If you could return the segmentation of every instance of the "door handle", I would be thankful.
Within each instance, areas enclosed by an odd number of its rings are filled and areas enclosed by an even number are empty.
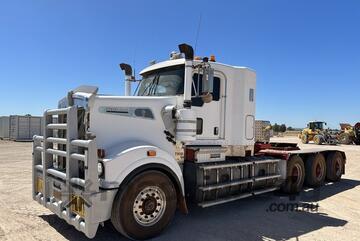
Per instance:
[[[214,127],[214,135],[218,135],[219,133],[219,128],[218,127]]]

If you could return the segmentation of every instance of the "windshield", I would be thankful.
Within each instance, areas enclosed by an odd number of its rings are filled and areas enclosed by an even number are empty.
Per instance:
[[[324,129],[326,124],[323,122],[312,122],[314,123],[310,123],[310,128],[313,129],[320,129],[320,130]]]
[[[143,74],[143,77],[139,85],[137,95],[140,96],[171,96],[180,95],[184,93],[184,65],[179,65],[158,69],[148,73]]]

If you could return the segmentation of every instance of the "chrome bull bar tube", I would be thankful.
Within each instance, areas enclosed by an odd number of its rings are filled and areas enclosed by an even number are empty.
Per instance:
[[[43,129],[44,136],[34,136],[33,141],[33,182],[32,189],[33,199],[49,209],[70,224],[90,238],[94,237],[100,223],[110,218],[111,207],[113,199],[116,193],[116,190],[100,190],[97,166],[98,162],[96,140],[78,140],[78,133],[77,106],[72,106],[66,108],[50,110],[45,111]],[[59,156],[65,158],[66,164],[65,170],[54,167],[53,162],[55,158]],[[53,115],[66,115],[66,123],[53,123]],[[60,138],[54,135],[55,130],[64,130],[67,138]],[[83,162],[84,170],[83,176],[79,174],[79,162]],[[59,144],[64,145],[66,150],[60,150],[56,148]]]

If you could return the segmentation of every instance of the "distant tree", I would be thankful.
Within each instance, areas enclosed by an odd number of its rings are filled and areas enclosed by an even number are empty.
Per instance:
[[[292,127],[290,126],[286,128],[288,129],[286,130],[290,131],[294,131],[295,129]]]
[[[286,125],[285,124],[281,124],[280,128],[280,132],[285,132],[286,130]]]
[[[280,125],[276,123],[272,126],[273,131],[276,132],[285,132],[286,130],[287,129],[285,124],[282,124]]]
[[[272,128],[274,132],[279,132],[280,131],[280,127],[276,122],[273,126],[273,128]]]
[[[281,124],[279,128],[280,133],[281,132],[285,132],[286,130],[286,125],[285,124]]]

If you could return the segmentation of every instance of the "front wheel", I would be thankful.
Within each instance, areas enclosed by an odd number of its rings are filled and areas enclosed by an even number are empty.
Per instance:
[[[304,144],[308,144],[309,141],[308,136],[307,134],[302,134],[301,139],[302,143]]]
[[[118,231],[128,238],[139,240],[149,239],[158,235],[166,228],[173,218],[176,209],[177,201],[175,187],[169,178],[164,174],[158,171],[146,171],[133,178],[123,191],[119,191],[114,200],[111,217],[112,222],[117,231]]]

